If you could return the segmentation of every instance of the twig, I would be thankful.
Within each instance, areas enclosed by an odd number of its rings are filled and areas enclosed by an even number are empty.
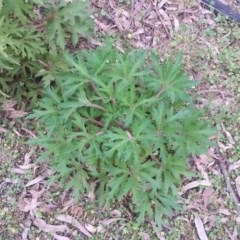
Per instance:
[[[163,86],[160,90],[154,97],[158,97],[157,98],[161,96],[161,94],[167,89],[164,87]]]
[[[102,122],[95,119],[89,119],[90,122],[98,126],[103,127],[104,127],[104,123],[102,123]]]
[[[227,168],[226,164],[228,160],[227,159],[225,155],[221,153],[218,144],[216,147],[217,155],[218,153],[219,157],[214,156],[216,155],[210,155],[215,159],[216,159],[220,167],[222,173],[224,177],[227,189],[229,192],[232,199],[236,206],[238,214],[240,214],[240,203],[238,198],[231,184],[230,179]]]
[[[230,93],[223,91],[215,89],[208,89],[204,90],[201,90],[196,93],[202,94],[200,93],[209,93],[213,92],[214,93],[218,93],[222,95],[228,95],[232,97],[234,97],[234,95]]]
[[[0,94],[5,97],[8,98],[9,98],[11,97],[0,90]]]
[[[164,23],[160,14],[158,10],[154,4],[153,1],[151,1],[153,8],[156,13],[158,18],[161,22],[166,34],[169,39],[171,36]]]
[[[93,119],[89,119],[90,122],[100,127],[104,127],[104,123],[96,119],[92,118]],[[115,121],[115,122],[117,126],[123,129],[123,130],[127,130],[123,123],[122,123],[118,120]]]

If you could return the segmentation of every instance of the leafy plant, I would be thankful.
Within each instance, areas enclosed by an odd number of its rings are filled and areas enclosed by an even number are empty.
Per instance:
[[[57,1],[35,0],[30,1],[22,0],[2,0],[0,3],[0,66],[1,73],[0,82],[0,88],[2,92],[12,94],[19,99],[23,97],[30,98],[35,98],[39,91],[39,81],[35,81],[37,73],[40,78],[44,78],[45,84],[49,84],[51,80],[51,72],[53,68],[62,68],[62,58],[61,54],[62,50],[66,49],[66,45],[76,45],[80,36],[85,37],[89,36],[92,29],[92,23],[88,9],[87,1],[80,0],[70,1],[63,0]]]
[[[45,149],[41,157],[43,160],[49,159],[50,164],[56,172],[55,176],[67,189],[72,188],[76,198],[81,193],[90,191],[91,182],[96,182],[96,191],[100,204],[109,204],[130,197],[135,206],[135,210],[138,214],[138,223],[143,222],[146,216],[154,219],[159,227],[162,223],[162,218],[170,214],[173,209],[178,209],[177,198],[182,176],[188,175],[187,166],[187,159],[190,154],[199,154],[204,152],[209,144],[208,138],[212,132],[202,117],[202,111],[194,108],[191,97],[186,91],[196,84],[189,80],[181,68],[181,56],[177,58],[175,63],[170,58],[160,65],[158,57],[154,54],[148,54],[144,51],[133,50],[127,53],[121,54],[108,42],[105,46],[92,52],[85,51],[73,56],[65,54],[65,60],[69,67],[68,71],[55,72],[55,86],[47,87],[45,95],[39,104],[41,110],[35,110],[31,117],[41,121],[45,128],[34,142]]]

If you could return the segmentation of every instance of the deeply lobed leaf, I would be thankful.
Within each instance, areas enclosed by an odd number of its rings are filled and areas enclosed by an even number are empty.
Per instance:
[[[45,148],[51,158],[50,162],[58,173],[59,179],[63,178],[65,182],[69,182],[68,186],[78,189],[74,191],[87,191],[89,185],[88,180],[96,181],[99,200],[102,204],[106,202],[110,204],[116,200],[120,201],[130,194],[136,210],[139,214],[139,223],[147,216],[154,218],[159,226],[161,225],[162,217],[170,214],[172,210],[178,209],[177,199],[179,186],[183,175],[187,176],[187,159],[190,154],[200,154],[209,146],[208,137],[212,134],[206,122],[201,119],[203,112],[195,109],[190,96],[186,91],[193,86],[193,82],[189,80],[181,68],[181,59],[177,57],[176,62],[167,59],[161,66],[157,57],[141,51],[132,51],[122,54],[108,44],[94,51],[80,53],[73,57],[69,55],[64,56],[71,70],[55,74],[56,87],[48,88],[45,96],[40,104],[43,110],[37,110],[32,116],[42,122],[45,126],[48,138],[39,135],[38,144]],[[74,184],[73,177],[82,181],[84,188]]]

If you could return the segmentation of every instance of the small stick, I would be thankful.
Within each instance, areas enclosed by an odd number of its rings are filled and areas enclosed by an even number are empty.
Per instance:
[[[227,189],[229,192],[232,199],[236,206],[238,214],[240,214],[240,203],[238,198],[231,184],[230,179],[227,168],[226,163],[228,161],[225,155],[221,153],[218,144],[216,147],[217,154],[220,156],[219,158],[215,156],[211,155],[214,159],[216,159],[219,165],[225,180],[226,185]]]
[[[209,93],[213,92],[214,93],[218,93],[222,95],[228,95],[232,97],[234,97],[234,95],[230,93],[215,89],[208,89],[204,90],[201,90],[196,93],[201,93],[199,94],[204,93]]]
[[[167,36],[169,39],[171,37],[170,34],[165,25],[160,14],[159,14],[158,10],[154,4],[153,1],[151,1],[153,8],[156,13],[158,18],[161,22]]]
[[[90,122],[98,126],[103,127],[104,127],[104,123],[95,119],[89,119]]]

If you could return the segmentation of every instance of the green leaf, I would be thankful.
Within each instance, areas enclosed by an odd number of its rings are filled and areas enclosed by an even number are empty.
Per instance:
[[[181,55],[177,57],[176,61],[169,59],[160,65],[159,57],[149,54],[144,51],[133,50],[122,54],[116,50],[111,42],[107,42],[103,47],[90,51],[83,51],[73,56],[65,54],[64,58],[69,68],[64,68],[60,71],[53,72],[54,80],[52,87],[47,89],[43,98],[39,103],[39,109],[34,111],[32,117],[43,123],[46,134],[39,134],[37,143],[45,149],[44,157],[50,158],[49,163],[55,170],[65,186],[76,189],[76,196],[90,189],[90,181],[96,182],[96,192],[99,203],[109,206],[116,201],[120,202],[127,197],[132,203],[137,214],[137,223],[143,223],[147,217],[155,221],[158,227],[162,226],[164,218],[170,215],[172,211],[179,209],[177,202],[178,196],[178,188],[181,184],[183,176],[189,176],[187,160],[190,154],[203,152],[207,150],[209,143],[208,139],[212,132],[207,122],[202,117],[204,112],[194,108],[193,99],[186,91],[193,85],[181,68]]]

